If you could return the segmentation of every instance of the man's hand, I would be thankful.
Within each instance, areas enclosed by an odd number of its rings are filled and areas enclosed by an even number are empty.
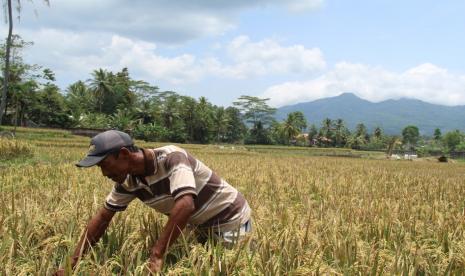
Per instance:
[[[175,241],[182,231],[186,225],[191,215],[195,209],[193,198],[191,194],[187,194],[177,199],[172,209],[168,220],[158,240],[155,244],[152,249],[151,254],[149,261],[149,267],[153,273],[160,272],[163,264],[163,257],[167,248]]]
[[[163,265],[163,258],[157,257],[152,257],[149,259],[148,268],[150,273],[154,274],[160,272],[161,272]]]
[[[80,240],[74,251],[74,253],[71,259],[71,269],[74,269],[80,257],[92,246],[99,240],[104,233],[113,217],[115,212],[102,207],[92,218],[88,223],[86,228],[84,232],[81,236]],[[65,275],[65,270],[61,268],[56,271],[54,275]]]

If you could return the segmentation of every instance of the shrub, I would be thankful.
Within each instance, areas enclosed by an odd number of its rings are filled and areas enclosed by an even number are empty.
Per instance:
[[[106,129],[110,127],[111,123],[111,118],[108,116],[104,114],[93,113],[90,113],[82,115],[81,116],[77,125],[78,127],[87,128],[102,129]]]
[[[141,124],[137,126],[136,127],[133,132],[134,138],[138,139],[142,139],[146,141],[152,141],[150,142],[159,141],[165,141],[168,136],[168,130],[164,127],[161,126],[154,123],[150,123],[152,124]]]

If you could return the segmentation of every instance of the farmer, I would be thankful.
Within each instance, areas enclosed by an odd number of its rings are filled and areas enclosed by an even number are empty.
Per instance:
[[[106,198],[104,205],[90,220],[74,252],[72,260],[73,269],[78,260],[89,248],[97,242],[104,233],[115,213],[125,210],[131,201],[137,198],[150,207],[168,216],[168,220],[158,239],[152,247],[148,264],[148,269],[152,272],[159,272],[162,268],[164,256],[167,249],[179,236],[187,224],[195,227],[202,237],[211,237],[227,244],[233,243],[251,231],[251,210],[243,195],[221,178],[209,168],[186,151],[176,146],[168,146],[152,149],[137,148],[128,134],[113,129],[99,134],[92,138],[87,156],[75,165],[83,167],[99,166],[103,175],[114,181],[114,187]],[[57,274],[63,273],[60,269]]]

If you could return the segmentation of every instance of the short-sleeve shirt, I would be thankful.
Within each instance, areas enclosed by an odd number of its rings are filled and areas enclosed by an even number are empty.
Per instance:
[[[129,175],[123,183],[115,183],[105,202],[105,208],[114,211],[124,211],[131,201],[137,198],[147,205],[168,216],[176,200],[182,196],[189,194],[193,196],[195,209],[188,222],[202,228],[213,227],[222,231],[229,231],[248,221],[251,215],[251,210],[243,195],[221,178],[203,163],[179,147],[173,145],[152,149],[143,149],[146,160],[146,166],[152,167],[150,172],[145,176],[137,176]]]

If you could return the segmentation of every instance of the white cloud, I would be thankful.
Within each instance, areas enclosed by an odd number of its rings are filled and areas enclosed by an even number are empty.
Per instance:
[[[293,12],[302,12],[310,10],[314,10],[319,8],[323,6],[324,2],[324,0],[297,0],[293,1],[289,1],[288,5],[288,9]]]
[[[291,11],[307,11],[316,9],[323,4],[323,0],[233,0],[202,1],[180,0],[175,1],[161,0],[139,0],[135,1],[117,0],[52,0],[49,8],[41,2],[35,3],[23,3],[23,8],[20,25],[24,28],[35,29],[39,27],[81,32],[89,31],[115,33],[122,36],[161,43],[182,43],[200,37],[218,35],[222,34],[236,26],[241,11],[274,6],[285,7]]]
[[[50,68],[56,72],[59,80],[63,77],[70,81],[86,79],[94,69],[102,68],[115,71],[127,66],[133,75],[148,81],[157,81],[161,79],[173,83],[186,82],[198,80],[201,76],[203,70],[197,70],[195,56],[188,54],[183,54],[173,57],[167,57],[157,54],[157,48],[156,44],[144,41],[131,39],[117,35],[90,32],[86,33],[78,33],[49,29],[42,29],[37,32],[23,31],[25,40],[34,40],[35,45],[26,51],[26,59],[30,62],[39,64]]]
[[[87,32],[81,33],[51,29],[41,29],[36,31],[21,30],[25,39],[34,41],[35,45],[26,51],[26,60],[51,68],[56,72],[59,82],[64,76],[69,82],[88,78],[90,73],[98,67],[115,71],[127,66],[135,77],[157,83],[163,81],[174,84],[198,82],[207,77],[215,77],[237,79],[252,79],[258,76],[274,76],[281,75],[319,72],[326,66],[320,49],[308,49],[301,45],[283,46],[272,40],[266,40],[255,42],[244,36],[236,38],[225,48],[231,59],[229,64],[215,57],[200,57],[187,53],[183,53],[170,57],[162,55],[154,43],[106,33]]]
[[[465,75],[454,74],[444,69],[429,63],[422,64],[401,73],[391,72],[380,67],[376,67],[360,64],[341,62],[336,65],[334,69],[317,78],[300,82],[289,82],[269,87],[261,96],[271,98],[270,103],[275,106],[280,106],[319,99],[325,97],[336,96],[344,92],[352,92],[362,98],[376,102],[388,99],[393,99],[405,97],[419,99],[427,102],[448,105],[465,105]]]
[[[227,50],[234,64],[220,68],[222,74],[232,77],[241,78],[249,78],[255,76],[259,76],[276,74],[303,73],[312,73],[320,71],[324,69],[326,65],[322,52],[317,48],[308,49],[301,45],[293,45],[288,47],[282,46],[275,40],[269,39],[257,42],[252,42],[247,36],[239,36],[228,45]]]

